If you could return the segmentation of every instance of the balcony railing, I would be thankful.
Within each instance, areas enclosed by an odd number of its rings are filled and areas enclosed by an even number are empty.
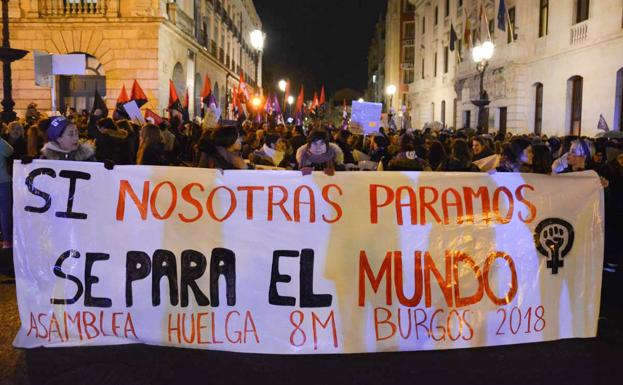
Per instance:
[[[584,41],[588,38],[588,24],[587,22],[583,22],[583,23],[572,26],[571,30],[570,31],[570,44],[572,45],[580,43]]]
[[[44,16],[104,16],[111,5],[111,3],[118,3],[119,0],[38,0],[38,5],[39,15]]]

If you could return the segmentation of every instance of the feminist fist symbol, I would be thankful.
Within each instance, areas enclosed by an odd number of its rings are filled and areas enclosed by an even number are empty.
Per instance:
[[[563,258],[567,255],[573,246],[574,238],[574,233],[573,226],[569,223],[561,219],[555,218],[549,218],[540,222],[535,231],[534,236],[535,244],[538,251],[544,256],[548,258],[546,267],[552,269],[552,274],[558,274],[558,268],[564,266]]]

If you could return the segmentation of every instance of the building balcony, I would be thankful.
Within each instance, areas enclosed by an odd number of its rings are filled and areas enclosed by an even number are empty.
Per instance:
[[[116,12],[119,10],[119,0],[38,0],[37,3],[39,16],[44,17],[102,17],[112,10]]]
[[[588,20],[581,23],[572,26],[570,30],[570,44],[573,45],[580,44],[588,39]]]
[[[410,69],[414,69],[414,58],[406,58],[405,61],[400,64],[400,69],[403,70]]]
[[[402,45],[405,46],[411,46],[415,45],[415,38],[413,37],[405,37],[402,41]]]
[[[181,30],[185,33],[189,35],[194,37],[194,26],[193,19],[179,8],[176,3],[167,3],[167,13],[170,21],[174,24]]]

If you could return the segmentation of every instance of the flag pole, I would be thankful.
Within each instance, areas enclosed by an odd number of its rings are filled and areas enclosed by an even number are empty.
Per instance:
[[[484,16],[485,23],[485,27],[487,31],[489,41],[491,41],[491,34],[490,32],[488,19],[486,14],[486,10],[485,10],[483,1],[481,0],[481,13],[483,18]]]
[[[507,7],[505,10],[505,14],[509,27],[509,31],[511,38],[511,42],[512,44],[515,40],[514,35],[514,27],[511,22],[509,12]]]

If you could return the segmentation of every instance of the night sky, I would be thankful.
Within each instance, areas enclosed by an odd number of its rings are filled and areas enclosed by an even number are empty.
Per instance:
[[[365,90],[367,82],[367,55],[369,46],[374,33],[375,24],[381,14],[385,12],[387,5],[387,0],[253,0],[261,19],[266,37],[264,56],[263,81],[264,89],[271,90],[276,87],[275,83],[282,78],[289,78],[292,83],[292,94],[297,95],[301,81],[305,86],[306,99],[311,99],[314,89],[319,90],[324,82],[328,100],[333,92],[342,88],[351,88],[361,92]]]

